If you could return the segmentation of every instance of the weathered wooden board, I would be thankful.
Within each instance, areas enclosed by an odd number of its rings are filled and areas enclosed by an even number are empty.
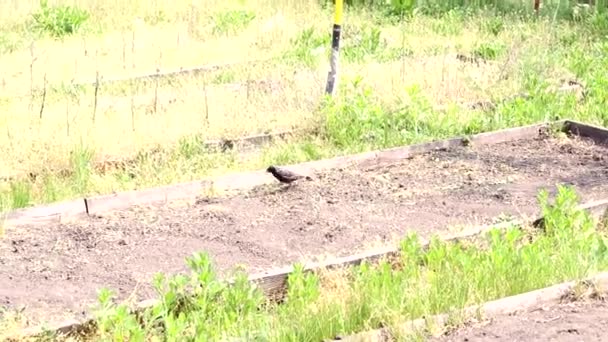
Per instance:
[[[155,203],[165,203],[170,200],[186,200],[195,198],[203,193],[224,192],[253,189],[251,188],[271,183],[275,180],[263,171],[243,172],[231,174],[204,181],[192,182],[149,189],[115,194],[86,199],[88,213],[92,214],[110,210],[125,209],[133,205],[143,205]],[[409,158],[415,155],[435,150],[457,147],[464,145],[462,137],[431,142],[357,154],[287,166],[298,173],[307,174],[317,171],[358,165],[362,167],[379,165],[383,163],[390,163]],[[548,126],[545,124],[536,124],[474,135],[469,139],[479,144],[490,144],[531,138],[538,135],[540,130]],[[173,194],[172,199],[167,198],[167,193]]]
[[[4,222],[4,226],[11,227],[34,224],[46,224],[54,222],[61,222],[66,219],[74,218],[86,215],[86,207],[83,199],[78,199],[76,200],[60,202],[47,205],[21,209],[13,211],[7,214]],[[0,224],[2,221],[0,216],[0,218]]]
[[[413,145],[338,157],[324,160],[313,161],[287,166],[295,171],[304,174],[309,174],[317,170],[325,170],[335,168],[343,168],[355,165],[362,167],[376,167],[387,163],[391,163],[410,158],[415,155],[437,150],[457,147],[469,144],[490,145],[510,141],[532,138],[544,132],[550,127],[557,127],[574,134],[592,138],[598,142],[608,142],[608,129],[589,125],[569,120],[552,122],[512,128],[478,134],[465,138],[454,138]],[[105,211],[124,209],[134,205],[146,205],[156,203],[164,203],[175,200],[190,200],[206,193],[247,190],[257,186],[273,183],[274,179],[263,171],[259,171],[235,173],[210,179],[139,190],[115,193],[115,194],[90,197],[82,200],[85,204],[85,212],[89,214],[99,214]],[[42,212],[42,214],[35,214],[24,215],[17,212],[9,214],[11,224],[40,223],[48,222],[81,214],[80,210],[52,210],[39,208],[27,208],[32,212]],[[247,138],[253,141],[270,141],[277,138],[269,135],[262,135]],[[281,134],[291,134],[289,131]]]
[[[156,78],[183,76],[194,76],[208,72],[228,68],[242,66],[253,66],[258,64],[271,62],[277,58],[266,58],[268,59],[251,60],[240,62],[222,64],[206,65],[190,67],[182,67],[171,70],[156,70],[158,71],[137,75],[132,75],[125,77],[104,77],[100,79],[100,84],[107,84],[112,83],[145,80],[152,80]],[[75,82],[78,85],[93,85],[98,81],[95,79],[82,79]]]
[[[399,254],[399,250],[394,247],[389,247],[357,255],[353,255],[321,263],[314,263],[307,265],[305,269],[311,271],[323,269],[332,269],[352,265],[358,265],[365,261],[375,261],[384,258],[391,258]],[[266,295],[273,297],[280,296],[286,286],[288,276],[293,271],[293,267],[286,267],[284,268],[251,276],[250,281],[254,282],[263,290]],[[478,236],[487,232],[494,228],[504,229],[515,224],[523,224],[524,222],[519,220],[504,223],[474,227],[470,229],[453,236],[445,236],[442,240],[449,241],[456,241],[473,237]],[[580,208],[585,210],[595,217],[604,215],[608,215],[608,199],[604,199],[580,205]],[[536,226],[542,225],[543,219],[542,217],[530,222]],[[424,242],[423,248],[428,248],[428,242]]]
[[[584,137],[590,138],[599,144],[608,144],[608,129],[594,125],[586,124],[579,122],[571,120],[566,120],[564,124],[564,130],[574,135]]]
[[[85,198],[86,212],[90,215],[94,215],[109,211],[124,209],[137,205],[147,205],[161,203],[166,203],[170,201],[198,197],[205,191],[211,188],[212,182],[203,180],[153,188],[123,192],[112,194]]]

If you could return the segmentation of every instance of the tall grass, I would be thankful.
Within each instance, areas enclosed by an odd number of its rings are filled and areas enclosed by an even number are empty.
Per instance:
[[[466,306],[543,287],[564,281],[583,278],[608,267],[608,239],[603,231],[596,228],[594,220],[584,211],[577,209],[578,200],[573,188],[559,187],[554,203],[550,203],[546,191],[540,192],[538,199],[546,219],[544,233],[533,232],[514,225],[505,231],[494,229],[474,243],[466,242],[452,243],[433,238],[426,251],[415,234],[408,235],[400,244],[400,258],[390,261],[386,260],[373,264],[366,262],[359,266],[338,270],[307,274],[301,264],[296,264],[288,280],[286,298],[282,304],[268,303],[258,288],[247,282],[246,275],[238,270],[233,285],[217,278],[210,259],[205,253],[197,253],[187,259],[192,274],[174,276],[158,275],[154,283],[161,301],[143,314],[143,325],[122,305],[112,304],[110,290],[100,291],[100,309],[97,314],[99,325],[98,337],[102,340],[121,340],[140,341],[158,338],[172,340],[223,340],[238,337],[248,340],[281,341],[318,341],[338,335],[387,326],[399,331],[399,322],[444,312],[451,312],[457,320],[459,310]],[[193,296],[187,297],[188,290]]]

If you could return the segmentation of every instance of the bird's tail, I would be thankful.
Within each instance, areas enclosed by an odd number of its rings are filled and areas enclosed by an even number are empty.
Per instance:
[[[305,176],[305,179],[309,181],[312,181],[313,180],[312,177],[308,176]]]

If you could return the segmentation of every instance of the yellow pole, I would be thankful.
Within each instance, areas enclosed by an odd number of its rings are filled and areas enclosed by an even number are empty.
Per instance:
[[[326,94],[333,95],[337,78],[338,64],[339,51],[339,47],[341,31],[341,27],[343,19],[343,0],[335,0],[335,7],[333,31],[332,36],[330,64],[330,70],[328,76],[326,87]]]

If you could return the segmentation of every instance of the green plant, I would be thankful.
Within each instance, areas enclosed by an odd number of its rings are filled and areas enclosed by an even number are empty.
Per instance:
[[[0,55],[13,52],[17,50],[23,43],[22,39],[19,35],[12,32],[0,32]]]
[[[86,146],[81,144],[74,149],[71,154],[71,165],[73,172],[73,183],[76,190],[80,193],[84,193],[88,187],[90,182],[93,171],[92,167],[92,163],[94,158],[94,151]]]
[[[484,23],[483,27],[486,31],[495,36],[498,36],[500,32],[504,31],[504,23],[503,18],[499,17],[493,17],[488,20],[483,22]]]
[[[471,131],[467,122],[462,126],[456,124],[459,112],[449,111],[445,113],[439,112],[433,108],[428,98],[416,84],[405,89],[405,95],[399,106],[394,109],[386,108],[375,93],[359,78],[343,86],[344,98],[330,101],[324,109],[325,117],[324,130],[327,140],[339,148],[349,151],[360,151],[378,148],[385,148],[422,141],[431,137],[448,136],[460,133],[464,131]]]
[[[40,8],[36,13],[32,14],[33,22],[33,27],[36,31],[47,33],[54,37],[58,38],[76,33],[83,23],[87,21],[90,15],[87,11],[71,6],[64,5],[60,6],[48,6],[48,0],[40,0]]]
[[[316,31],[314,27],[310,27],[305,29],[299,33],[296,37],[291,40],[291,48],[284,54],[286,58],[295,60],[307,66],[311,67],[315,65],[319,62],[319,56],[326,55],[329,50],[330,36],[325,34],[321,34]]]
[[[112,303],[113,293],[110,289],[102,288],[98,293],[98,299],[99,305],[95,311],[95,315],[97,319],[98,335],[104,341],[124,341],[128,340],[133,341],[144,341],[144,331],[138,322],[136,317],[129,312],[128,306],[124,304],[116,305]]]
[[[245,29],[256,17],[255,13],[250,11],[244,10],[230,10],[228,11],[223,11],[216,14],[213,17],[214,24],[213,29],[213,34],[233,34],[237,33],[241,30]]]
[[[488,60],[495,60],[502,56],[506,50],[506,46],[498,41],[493,41],[489,42],[483,42],[477,45],[473,52],[476,57],[482,58]]]
[[[186,158],[192,158],[196,156],[204,153],[207,149],[205,145],[203,140],[200,135],[195,135],[191,137],[182,137],[178,142],[178,147],[180,155]]]
[[[32,199],[32,187],[30,183],[25,181],[18,181],[10,184],[10,188],[11,200],[10,207],[14,209],[21,208],[29,206]]]
[[[372,58],[377,55],[380,55],[386,47],[386,41],[381,38],[381,29],[377,27],[367,27],[362,29],[356,29],[355,32],[344,36],[345,43],[342,49],[344,60],[351,62],[362,62],[369,58]]]

